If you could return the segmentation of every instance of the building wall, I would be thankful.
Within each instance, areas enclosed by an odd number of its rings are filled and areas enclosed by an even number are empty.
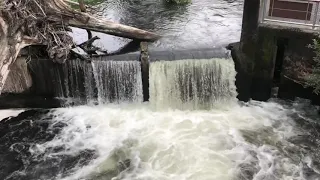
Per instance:
[[[313,8],[313,4],[310,2],[309,4],[308,1],[300,2],[296,2],[280,0],[270,0],[269,12],[269,16],[276,17],[284,18],[288,18],[302,20],[311,20],[311,13]]]
[[[237,80],[236,84],[239,93],[238,98],[241,100],[246,101],[250,99],[265,101],[271,97],[271,89],[275,86],[279,86],[279,97],[292,99],[295,97],[301,97],[313,99],[316,103],[318,96],[312,93],[312,88],[306,88],[295,80],[288,77],[293,74],[300,74],[298,69],[293,70],[286,67],[301,63],[312,64],[314,55],[311,49],[306,46],[312,43],[312,39],[316,38],[316,34],[311,32],[292,28],[288,28],[284,26],[261,24],[258,23],[259,12],[255,11],[259,8],[259,0],[245,0],[242,34],[240,43],[232,44],[228,46],[232,51],[232,55],[236,65],[236,69],[238,73],[236,78]],[[276,80],[275,71],[280,71],[280,79]]]

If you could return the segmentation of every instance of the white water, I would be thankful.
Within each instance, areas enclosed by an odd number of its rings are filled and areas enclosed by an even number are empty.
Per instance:
[[[26,110],[19,110],[21,109],[17,110],[19,109],[15,110],[11,109],[12,110],[0,110],[0,121],[4,119],[5,118],[10,117],[14,117],[18,115],[22,112]]]
[[[83,106],[57,109],[53,110],[43,120],[51,119],[52,127],[45,131],[58,133],[55,138],[44,143],[34,142],[29,150],[32,157],[39,158],[43,161],[47,159],[58,159],[68,157],[76,157],[84,151],[95,152],[95,156],[85,165],[79,164],[70,171],[65,171],[52,179],[73,180],[211,180],[314,180],[320,177],[317,173],[305,173],[309,170],[318,171],[314,159],[318,155],[310,153],[302,146],[293,143],[288,139],[306,134],[291,116],[297,111],[274,102],[263,103],[253,101],[243,105],[237,103],[234,81],[235,75],[234,65],[230,59],[212,59],[208,60],[189,60],[169,62],[152,62],[150,68],[150,103],[135,103],[142,98],[141,89],[141,74],[139,62],[92,62],[92,73],[98,92],[99,106]],[[110,97],[115,97],[116,101],[110,101]],[[62,128],[61,132],[56,130],[57,126]],[[125,103],[132,98],[133,103]],[[113,102],[117,104],[103,104]]]
[[[62,132],[52,141],[37,145],[31,152],[35,153],[44,152],[46,149],[64,144],[68,150],[61,153],[68,155],[73,155],[85,149],[96,150],[98,157],[87,166],[78,168],[68,177],[60,178],[65,180],[88,179],[96,180],[109,179],[148,180],[224,180],[243,179],[244,169],[251,170],[254,177],[248,179],[261,180],[272,180],[279,179],[284,180],[305,179],[302,174],[300,164],[283,155],[275,144],[283,144],[289,147],[291,146],[286,139],[299,133],[289,115],[291,111],[276,103],[252,102],[244,106],[236,105],[205,111],[186,111],[174,110],[154,111],[149,104],[139,105],[135,104],[127,105],[113,105],[93,107],[86,106],[58,109],[51,113],[55,114],[54,123],[62,122],[67,123]],[[129,169],[119,173],[118,164],[130,158],[131,162]],[[249,137],[258,143],[246,141],[243,131],[252,133]],[[47,154],[51,157],[59,154]]]
[[[190,59],[174,61],[159,61],[151,63],[150,68],[150,102],[158,109],[170,108],[187,109],[210,109],[215,108],[218,104],[221,108],[223,104],[226,106],[235,101],[236,94],[235,77],[236,73],[232,59],[212,59]]]
[[[98,100],[99,104],[111,103],[116,102],[116,103],[125,102],[142,102],[143,97],[142,92],[142,88],[141,67],[139,61],[94,61],[92,63],[94,78],[98,91]]]
[[[69,101],[65,104],[71,103],[78,104],[101,104],[110,103],[133,102],[142,102],[143,98],[142,93],[142,83],[140,62],[135,60],[129,61],[115,61],[108,59],[105,56],[100,58],[94,58],[91,63],[81,60],[73,60],[69,61],[60,69],[53,69],[52,77],[56,83],[55,89],[57,97],[64,98],[68,98]]]

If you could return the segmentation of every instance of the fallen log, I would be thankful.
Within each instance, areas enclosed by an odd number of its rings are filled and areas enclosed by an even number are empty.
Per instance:
[[[30,0],[26,1],[16,0],[1,0],[0,3],[0,95],[1,93],[10,69],[10,65],[14,63],[21,49],[29,45],[38,44],[46,45],[48,54],[51,59],[57,62],[61,63],[65,62],[68,58],[71,50],[74,45],[72,38],[67,33],[68,26],[71,26],[94,31],[142,41],[154,41],[160,38],[157,34],[132,27],[116,23],[100,18],[95,17],[87,13],[78,11],[72,8],[63,0]]]
[[[149,41],[154,41],[160,38],[160,36],[150,32],[142,30],[132,27],[120,24],[115,23],[111,21],[103,20],[93,17],[87,14],[85,14],[87,15],[82,17],[88,17],[88,21],[86,22],[77,21],[72,19],[67,22],[71,26],[94,31],[103,33],[131,39],[135,40],[146,41],[151,42]]]
[[[78,0],[79,4],[79,5],[81,12],[85,12],[86,14],[87,10],[86,12],[86,7],[84,3],[84,0]],[[92,33],[89,29],[88,31],[87,29],[88,39],[91,39],[92,37]]]

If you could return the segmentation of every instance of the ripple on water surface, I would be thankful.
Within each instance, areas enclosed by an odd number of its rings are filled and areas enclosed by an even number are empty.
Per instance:
[[[151,45],[152,49],[159,49],[163,50],[180,49],[210,48],[224,46],[233,42],[239,41],[241,30],[243,0],[193,0],[191,4],[184,6],[170,5],[166,4],[164,0],[108,0],[103,3],[96,6],[92,12],[98,15],[103,16],[108,19],[128,25],[155,32],[163,36],[161,39]],[[97,33],[102,38],[97,44],[111,51],[115,50],[127,43],[127,39],[118,38]],[[76,39],[79,43],[85,41],[86,31],[82,31],[75,29],[75,35]]]

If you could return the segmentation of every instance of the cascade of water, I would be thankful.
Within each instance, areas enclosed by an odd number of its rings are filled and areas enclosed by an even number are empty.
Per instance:
[[[66,103],[79,104],[95,104],[131,102],[142,102],[142,88],[141,69],[140,62],[126,59],[121,60],[111,60],[106,57],[101,58],[93,58],[91,63],[79,59],[67,61],[65,64],[56,64],[46,60],[35,61],[30,65],[34,73],[33,77],[36,83],[36,87],[34,87],[38,92],[43,94],[47,93],[62,98],[66,98],[70,100]]]
[[[98,93],[98,101],[100,104],[117,102],[115,103],[126,102],[142,102],[142,86],[141,71],[140,62],[136,61],[113,61],[107,60],[109,61],[93,61],[92,63],[94,78],[97,87]]]
[[[77,103],[84,101],[88,102],[94,99],[95,95],[94,93],[95,85],[93,81],[93,76],[91,64],[81,60],[77,59],[68,61],[63,65],[59,68],[53,68],[53,79],[56,83],[56,93],[55,93],[58,97],[73,98],[71,99]]]
[[[234,65],[230,59],[206,59],[176,61],[161,61],[150,63],[150,80],[151,104],[159,108],[171,107],[175,109],[163,109],[156,111],[147,103],[111,104],[103,106],[82,106],[50,110],[32,110],[23,112],[18,116],[0,121],[0,156],[4,163],[0,168],[0,178],[5,179],[44,179],[77,180],[81,179],[94,180],[110,179],[125,180],[155,180],[160,179],[203,180],[207,179],[214,180],[246,179],[263,180],[267,179],[278,180],[304,180],[319,179],[319,162],[318,153],[320,137],[318,131],[320,127],[316,108],[304,102],[260,102],[252,101],[242,105],[234,102],[236,94],[234,82],[235,74]],[[100,103],[142,100],[140,65],[138,61],[101,61],[95,60],[91,63],[77,62],[68,62],[67,66],[46,72],[47,66],[39,70],[58,77],[51,79],[62,84],[55,91],[70,96],[76,96],[84,92],[93,92]],[[202,110],[182,111],[177,109],[211,109],[206,111]],[[88,86],[93,82],[94,86]]]
[[[185,59],[187,60],[169,61],[158,61],[151,63],[150,70],[150,102],[158,109],[167,108],[167,107],[183,109],[210,109],[222,104],[227,104],[235,100],[236,94],[234,62],[230,59]]]

